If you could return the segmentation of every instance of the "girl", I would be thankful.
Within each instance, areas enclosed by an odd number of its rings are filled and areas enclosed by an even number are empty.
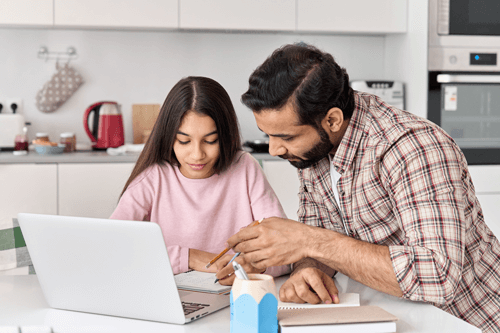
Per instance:
[[[215,272],[224,267],[233,255],[228,253],[207,270],[204,266],[223,249],[228,238],[253,221],[272,216],[286,217],[274,192],[267,181],[259,164],[250,154],[242,151],[237,117],[230,99],[224,88],[214,80],[203,77],[188,77],[179,81],[168,94],[149,138],[125,186],[117,207],[110,219],[149,221],[157,223],[161,226],[174,274],[184,272],[190,269]],[[289,266],[267,268],[267,273],[276,276],[289,273]],[[258,272],[254,267],[246,263],[243,255],[235,259],[249,272]],[[235,276],[220,280],[221,284],[231,284]]]

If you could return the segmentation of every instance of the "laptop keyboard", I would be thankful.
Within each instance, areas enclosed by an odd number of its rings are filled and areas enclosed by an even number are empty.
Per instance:
[[[187,315],[188,315],[194,312],[207,307],[209,306],[208,304],[204,304],[188,302],[182,302],[182,305],[184,310],[184,314]]]

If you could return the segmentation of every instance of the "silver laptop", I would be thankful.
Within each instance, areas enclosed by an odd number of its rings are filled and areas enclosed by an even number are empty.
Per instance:
[[[179,324],[183,324],[195,320],[229,305],[229,295],[221,295],[178,290],[160,227],[156,223],[19,213],[18,220],[41,287],[46,300],[50,307],[61,309]]]

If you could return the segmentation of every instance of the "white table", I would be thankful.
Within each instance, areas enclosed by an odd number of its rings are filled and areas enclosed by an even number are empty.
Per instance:
[[[0,276],[0,331],[3,326],[50,326],[54,333],[105,332],[138,332],[159,333],[196,332],[217,333],[230,332],[230,314],[229,307],[201,319],[185,325],[177,325],[84,313],[52,309],[48,307],[35,274],[27,276]],[[361,305],[377,305],[398,317],[397,332],[401,333],[420,332],[433,332],[442,333],[446,332],[475,333],[481,333],[479,329],[431,305],[404,300],[376,291],[346,277],[339,273],[335,280],[340,292],[354,292],[360,294]],[[286,278],[282,277],[275,280],[279,287]]]

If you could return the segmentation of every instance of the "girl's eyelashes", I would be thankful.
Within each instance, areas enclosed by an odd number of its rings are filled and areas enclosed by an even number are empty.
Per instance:
[[[212,145],[218,143],[218,138],[212,141],[206,141],[206,143]]]
[[[205,141],[206,143],[210,145],[217,144],[218,142],[218,138],[212,141]],[[182,141],[178,139],[179,144],[184,145],[186,145],[190,143],[192,141]]]
[[[282,140],[288,142],[293,140],[295,138],[293,137],[284,137],[286,138],[282,138]]]

